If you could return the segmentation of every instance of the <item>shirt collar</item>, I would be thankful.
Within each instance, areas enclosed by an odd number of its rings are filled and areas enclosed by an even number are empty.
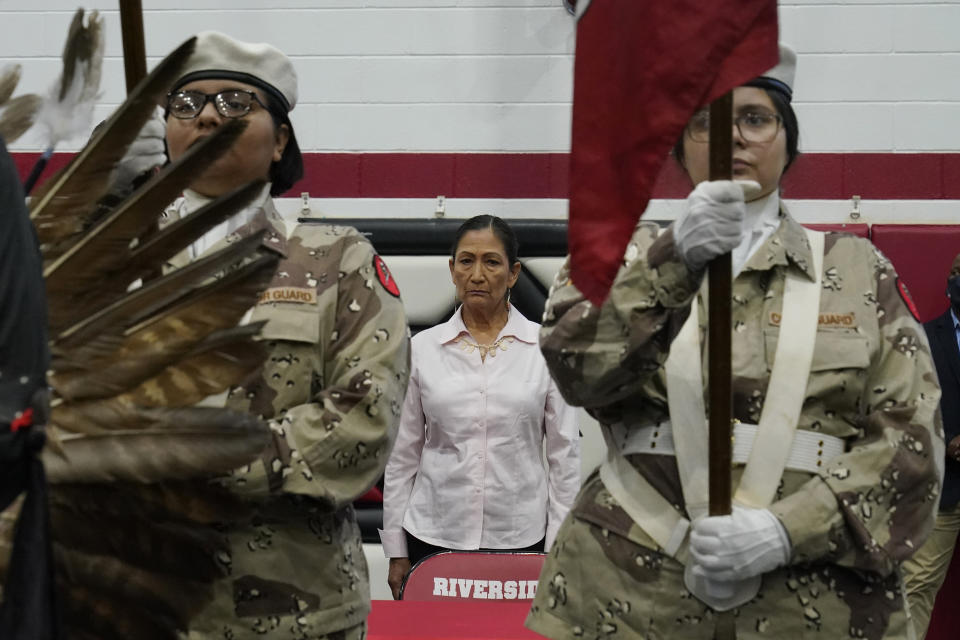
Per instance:
[[[952,319],[952,323],[955,331],[960,331],[960,321],[957,316],[953,308],[951,306],[949,310]]]
[[[511,336],[520,341],[531,344],[538,344],[538,325],[528,320],[512,305],[508,305],[508,321],[498,335],[498,339],[502,337]],[[469,332],[462,318],[462,304],[447,322],[442,326],[437,338],[440,344],[449,343],[462,334]]]
[[[786,207],[781,201],[779,215],[779,226],[763,246],[752,257],[748,262],[746,267],[753,270],[768,270],[777,265],[787,266],[791,265],[797,268],[811,280],[814,280],[812,253],[806,233],[801,225],[791,217]]]

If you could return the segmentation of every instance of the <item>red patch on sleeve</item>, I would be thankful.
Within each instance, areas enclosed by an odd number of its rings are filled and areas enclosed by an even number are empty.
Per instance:
[[[379,255],[374,255],[373,264],[379,281],[386,291],[395,297],[399,298],[400,292],[396,282],[393,278],[384,260]]]
[[[909,294],[905,285],[899,277],[897,280],[897,288],[903,301],[915,319],[920,323],[920,315],[917,308]]]

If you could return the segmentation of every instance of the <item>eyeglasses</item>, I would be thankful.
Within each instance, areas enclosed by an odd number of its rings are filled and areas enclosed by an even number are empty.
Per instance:
[[[192,119],[197,117],[202,111],[207,103],[212,101],[218,113],[222,116],[228,118],[239,118],[250,112],[254,102],[266,107],[252,90],[230,89],[211,94],[195,91],[183,91],[167,94],[167,109],[170,114],[179,119]]]
[[[743,139],[750,142],[763,143],[772,141],[777,135],[782,124],[782,118],[778,115],[760,111],[748,111],[734,118],[733,122]],[[686,127],[687,134],[694,142],[709,142],[710,121],[709,110],[703,110],[696,113]]]

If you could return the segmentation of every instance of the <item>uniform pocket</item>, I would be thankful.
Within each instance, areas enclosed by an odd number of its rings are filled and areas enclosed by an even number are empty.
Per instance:
[[[320,316],[317,308],[312,305],[300,305],[285,303],[275,303],[271,304],[261,304],[254,308],[250,319],[250,323],[267,321],[261,333],[262,337],[267,340],[283,340],[316,344],[320,339]]]
[[[817,333],[810,371],[815,372],[838,369],[855,368],[867,368],[870,363],[870,357],[867,339],[861,335],[849,333],[830,333],[822,331]],[[779,329],[765,329],[765,345],[767,368],[772,369],[775,358],[779,335]]]

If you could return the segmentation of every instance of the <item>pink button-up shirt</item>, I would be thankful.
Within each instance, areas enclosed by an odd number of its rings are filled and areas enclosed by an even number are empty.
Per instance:
[[[465,349],[461,335],[474,344],[458,310],[449,321],[415,335],[411,345],[412,367],[397,439],[385,471],[384,528],[380,533],[386,557],[407,557],[407,548],[402,529],[425,542],[450,549],[520,548],[532,545],[545,536],[548,549],[580,486],[579,433],[573,409],[567,405],[550,377],[537,343],[539,324],[529,321],[511,306],[508,321],[497,338],[505,337],[506,350],[491,352],[482,361],[479,350]]]

